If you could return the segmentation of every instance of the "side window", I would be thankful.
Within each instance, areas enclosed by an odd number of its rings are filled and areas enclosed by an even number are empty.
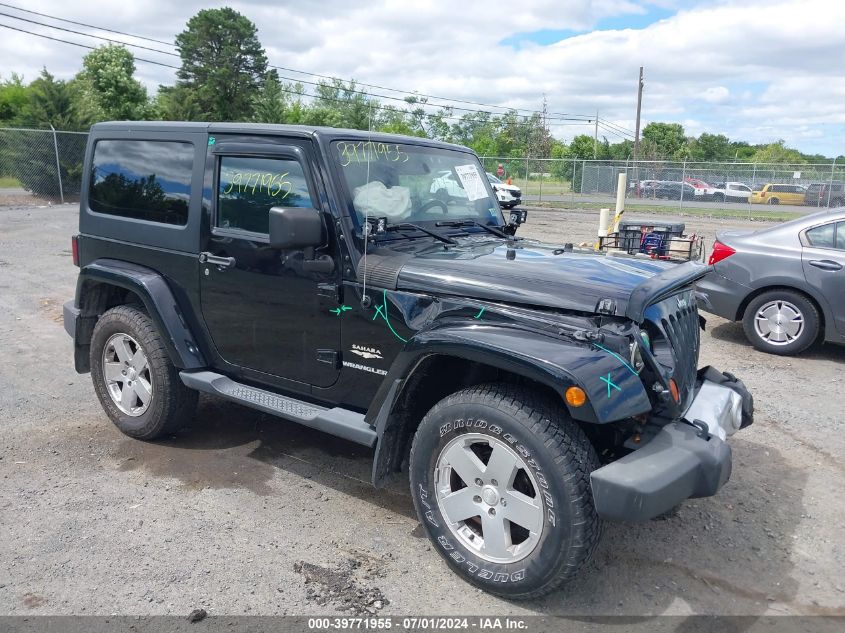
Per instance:
[[[187,142],[124,140],[101,140],[95,144],[88,196],[90,209],[98,213],[175,225],[183,225],[187,223],[190,199],[194,152],[193,145]]]
[[[837,249],[845,251],[845,221],[837,223],[836,236],[836,247]]]
[[[315,207],[301,163],[292,158],[271,158],[224,156],[220,158],[217,194],[217,227],[230,228],[265,234],[269,233],[269,210],[275,206],[298,207]]]
[[[821,248],[835,248],[836,226],[833,222],[807,230],[806,236],[811,246]],[[841,234],[841,238],[845,238],[845,226],[839,229],[839,233]],[[840,225],[845,225],[845,223],[840,223]]]

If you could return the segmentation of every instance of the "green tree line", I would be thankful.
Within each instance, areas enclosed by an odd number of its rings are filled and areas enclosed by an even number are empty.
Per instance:
[[[586,134],[576,136],[569,142],[553,137],[541,113],[525,116],[513,111],[497,114],[482,111],[467,112],[441,106],[433,113],[424,97],[410,96],[401,101],[387,102],[367,94],[355,81],[321,80],[309,95],[302,83],[282,81],[275,69],[270,68],[254,22],[231,8],[199,10],[175,38],[181,61],[174,85],[162,85],[152,96],[135,77],[135,57],[125,47],[111,44],[97,48],[84,56],[81,70],[70,80],[56,79],[46,68],[28,84],[19,73],[0,80],[0,127],[28,127],[83,131],[99,120],[169,120],[242,121],[330,126],[400,133],[468,145],[480,155],[515,159],[542,158],[622,160],[633,158],[633,143],[629,140],[611,143],[604,135],[598,139]],[[828,158],[787,147],[783,141],[759,145],[730,139],[722,134],[704,133],[691,137],[679,123],[650,122],[642,131],[640,159],[704,161],[737,161],[785,163],[829,162]],[[555,168],[556,175],[567,177],[565,164]]]

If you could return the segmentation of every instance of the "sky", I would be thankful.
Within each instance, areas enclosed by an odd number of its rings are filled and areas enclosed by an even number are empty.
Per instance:
[[[644,66],[642,126],[651,121],[679,122],[691,136],[710,131],[755,144],[783,140],[804,152],[834,156],[845,154],[845,2],[834,0],[522,0],[518,2],[427,0],[374,0],[366,3],[347,0],[247,0],[225,3],[161,0],[87,0],[83,4],[49,0],[12,0],[0,3],[0,24],[94,46],[105,42],[9,17],[15,16],[173,53],[173,47],[19,12],[8,5],[170,43],[198,9],[231,5],[254,22],[272,65],[430,95],[430,103],[448,103],[447,98],[528,110],[540,110],[545,96],[553,136],[569,141],[575,134],[593,134],[593,124],[581,121],[597,112],[602,123],[598,134],[613,142],[634,136],[638,67]],[[85,49],[0,27],[0,79],[16,71],[31,81],[44,66],[58,78],[70,79],[80,68]],[[159,84],[174,83],[174,69],[137,61],[137,76],[153,94]],[[178,57],[132,47],[136,57],[178,66]],[[315,77],[279,70],[283,77],[315,81]],[[370,93],[402,97],[401,93],[369,88]],[[452,106],[478,107],[451,101]]]

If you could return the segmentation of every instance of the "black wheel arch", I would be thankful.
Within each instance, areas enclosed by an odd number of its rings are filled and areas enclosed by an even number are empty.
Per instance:
[[[82,268],[79,274],[74,304],[80,311],[74,342],[76,370],[81,373],[89,371],[88,351],[94,327],[99,317],[108,309],[118,305],[137,304],[142,306],[160,332],[169,357],[174,366],[181,369],[193,369],[207,367],[206,360],[193,334],[174,294],[164,277],[156,271],[147,267],[119,260],[98,259]]]
[[[417,335],[395,361],[369,408],[366,419],[376,430],[378,438],[373,465],[373,483],[378,487],[383,485],[392,474],[401,468],[415,430],[428,410],[449,394],[464,388],[490,382],[506,382],[527,385],[559,402],[576,422],[587,427],[624,419],[652,410],[652,405],[638,375],[622,386],[628,396],[621,400],[623,409],[616,410],[611,418],[606,417],[606,411],[594,409],[589,395],[595,393],[594,387],[601,384],[597,377],[608,370],[608,362],[619,364],[611,356],[583,345],[578,345],[561,339],[553,340],[543,336],[543,345],[559,345],[557,361],[551,362],[550,356],[530,359],[519,352],[531,335],[520,330],[498,332],[509,347],[494,349],[484,340],[472,340],[472,332],[459,328],[442,328],[422,335]],[[565,390],[573,384],[582,388],[588,393],[588,402],[580,408],[569,407],[564,398]],[[574,372],[566,367],[579,367]]]

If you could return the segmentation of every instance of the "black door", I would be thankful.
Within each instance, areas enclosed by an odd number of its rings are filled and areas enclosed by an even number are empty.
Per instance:
[[[256,143],[244,142],[243,137],[228,143],[218,135],[211,156],[214,172],[211,190],[211,225],[207,233],[199,270],[203,316],[219,355],[225,364],[305,384],[326,387],[334,384],[340,372],[333,352],[339,350],[340,323],[328,309],[336,305],[334,298],[327,299],[337,276],[302,271],[303,250],[281,251],[269,247],[269,210],[275,206],[321,208],[308,160],[310,149],[307,144],[276,145],[266,140]],[[322,251],[332,254],[327,244]]]

